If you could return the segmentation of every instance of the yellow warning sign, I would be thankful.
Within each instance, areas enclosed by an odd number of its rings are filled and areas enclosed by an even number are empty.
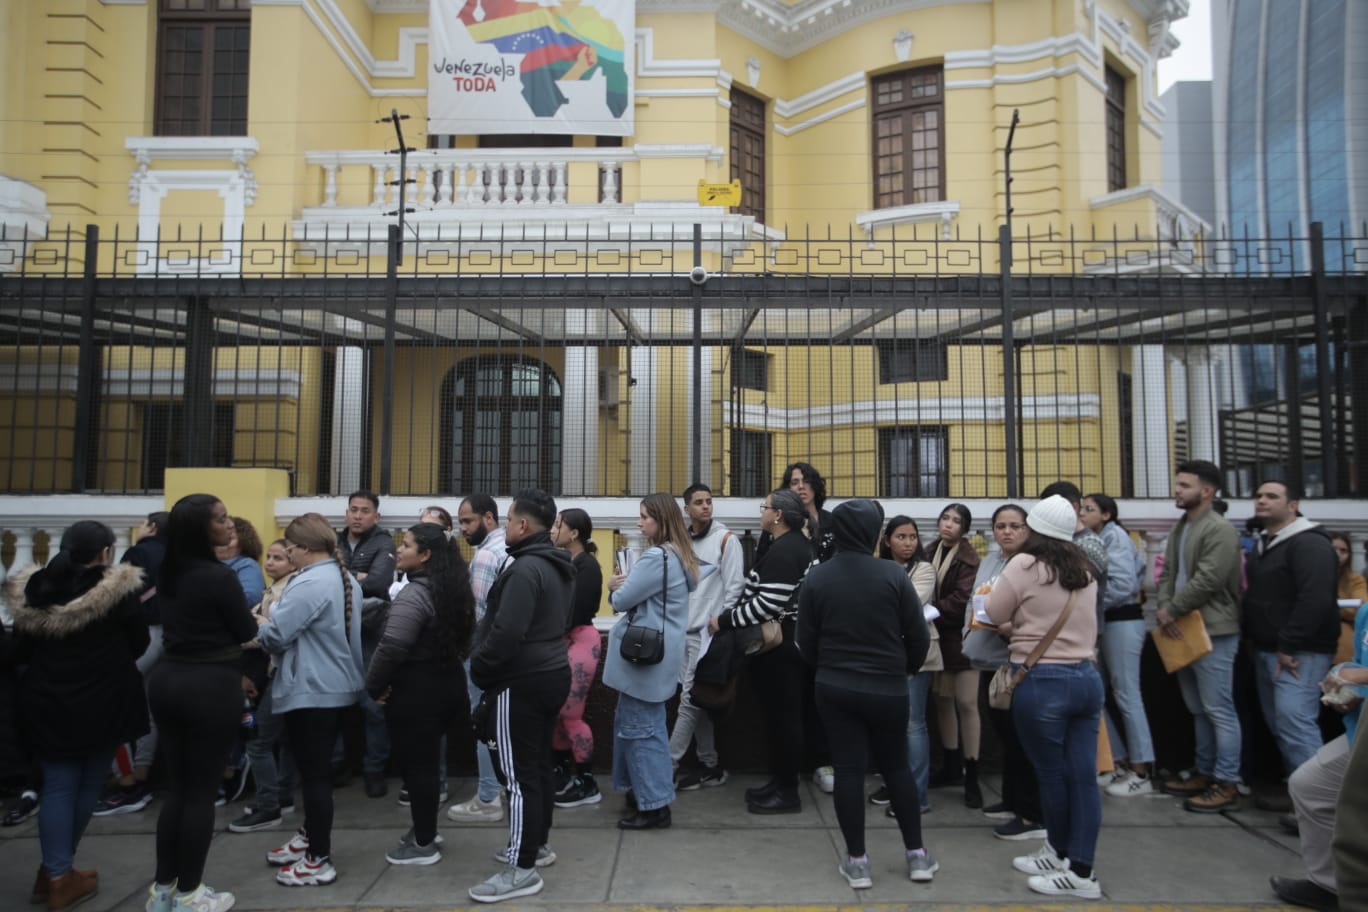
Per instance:
[[[723,184],[711,184],[702,180],[698,181],[698,201],[700,205],[733,206],[741,205],[741,183],[739,179]]]

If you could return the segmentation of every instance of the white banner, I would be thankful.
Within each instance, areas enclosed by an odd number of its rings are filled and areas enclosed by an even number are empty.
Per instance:
[[[627,136],[633,133],[634,0],[533,0],[430,0],[430,23],[428,109],[430,134],[570,134]]]

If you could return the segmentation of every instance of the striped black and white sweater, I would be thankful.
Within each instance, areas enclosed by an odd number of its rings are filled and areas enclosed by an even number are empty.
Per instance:
[[[752,626],[771,620],[796,616],[797,608],[796,592],[813,560],[811,542],[800,532],[790,532],[775,540],[757,562],[748,576],[743,592],[735,604],[719,616],[719,626],[723,628]]]

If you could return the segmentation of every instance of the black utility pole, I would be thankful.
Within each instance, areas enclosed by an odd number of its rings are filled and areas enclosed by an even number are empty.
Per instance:
[[[402,241],[405,223],[405,215],[413,210],[406,207],[406,189],[408,184],[414,182],[407,176],[407,153],[411,150],[407,146],[402,132],[401,121],[409,119],[409,115],[401,115],[393,107],[390,116],[379,119],[377,123],[389,122],[393,124],[399,147],[388,154],[398,154],[400,158],[399,174],[398,179],[388,183],[398,186],[398,209],[385,214],[397,214],[398,235],[399,239],[394,251],[396,265],[402,265],[403,260],[402,249]]]
[[[387,496],[391,490],[392,468],[394,370],[396,354],[395,324],[397,319],[397,294],[398,268],[402,263],[403,232],[406,212],[406,188],[409,181],[407,174],[407,146],[402,132],[401,121],[409,118],[392,108],[390,116],[376,122],[392,122],[400,148],[391,152],[400,155],[399,177],[390,184],[398,186],[398,209],[390,214],[397,214],[397,224],[388,227],[385,290],[385,312],[382,375],[382,389],[381,444],[379,478],[380,493]]]
[[[693,226],[693,236],[692,309],[692,346],[693,397],[692,410],[693,432],[690,472],[691,484],[703,481],[701,458],[703,430],[702,418],[703,412],[702,396],[706,387],[702,373],[702,301],[703,287],[702,282],[693,277],[701,275],[696,271],[702,269],[702,225],[696,222]]]
[[[1015,130],[1019,120],[1019,110],[1014,108],[1004,152],[1005,194],[1005,220],[999,231],[1000,289],[1002,317],[1002,352],[1004,395],[1004,453],[1006,465],[1007,497],[1013,500],[1020,496],[1019,489],[1024,470],[1019,464],[1021,450],[1018,439],[1019,428],[1017,412],[1016,369],[1014,330],[1014,307],[1011,285],[1012,253],[1011,156]]]

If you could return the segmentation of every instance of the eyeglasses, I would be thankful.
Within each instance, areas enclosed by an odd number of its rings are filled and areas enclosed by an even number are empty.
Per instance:
[[[1022,523],[998,523],[993,526],[994,531],[1022,531],[1028,527]]]
[[[762,503],[760,506],[760,512],[762,513],[768,510],[772,510],[774,509],[770,504],[766,503]]]

